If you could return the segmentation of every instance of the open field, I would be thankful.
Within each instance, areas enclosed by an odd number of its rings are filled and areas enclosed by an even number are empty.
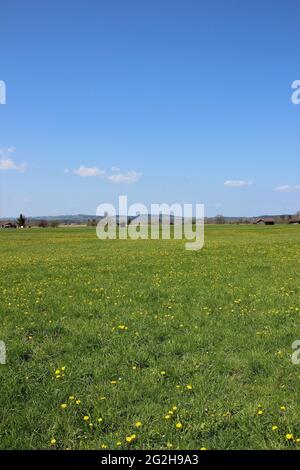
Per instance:
[[[183,241],[98,241],[93,228],[18,230],[0,230],[1,256],[0,337],[7,345],[7,365],[0,365],[0,447],[4,449],[52,448],[65,449],[133,448],[146,449],[266,449],[296,448],[300,432],[300,367],[291,362],[292,342],[300,338],[300,226],[207,226],[205,248],[198,252],[185,251]],[[286,439],[288,433],[293,434],[294,439]]]

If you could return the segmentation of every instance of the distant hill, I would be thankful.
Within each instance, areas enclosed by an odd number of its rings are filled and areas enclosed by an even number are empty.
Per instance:
[[[73,224],[80,225],[94,225],[104,217],[102,217],[89,214],[75,214],[70,215],[66,214],[66,215],[49,216],[45,215],[41,216],[27,217],[27,225],[38,225],[40,221],[45,221],[51,224],[51,222],[55,221],[60,225],[69,225]],[[285,214],[273,215],[264,214],[256,217],[238,217],[218,215],[214,217],[205,217],[205,223],[230,223],[234,224],[239,223],[253,223],[256,219],[265,218],[273,218],[277,223],[282,222],[287,222],[296,215]],[[156,223],[168,223],[169,218],[165,215],[144,215],[142,214],[134,217],[128,217],[128,222],[143,223],[150,223],[151,217],[155,224]],[[0,218],[0,222],[6,222],[8,221],[15,222],[17,218],[11,217],[4,218]],[[126,223],[126,217],[117,215],[116,218],[118,223]],[[172,225],[175,221],[184,220],[180,217],[175,217],[171,215],[170,220]],[[192,222],[196,222],[194,218]]]

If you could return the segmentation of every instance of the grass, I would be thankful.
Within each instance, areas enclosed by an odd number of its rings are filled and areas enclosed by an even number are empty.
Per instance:
[[[255,226],[207,226],[205,248],[197,252],[186,252],[183,241],[99,241],[93,228],[61,229],[1,230],[0,235],[1,250],[0,337],[7,345],[7,365],[0,365],[0,448],[5,449],[97,449],[101,448],[174,449],[295,449],[300,435],[300,366],[293,365],[291,358],[293,341],[300,338],[300,235],[298,226],[259,227]],[[290,432],[294,439],[285,438]]]

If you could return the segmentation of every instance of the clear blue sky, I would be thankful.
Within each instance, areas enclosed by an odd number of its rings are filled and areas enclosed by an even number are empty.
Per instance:
[[[1,50],[0,77],[7,85],[7,104],[0,107],[0,216],[15,216],[21,211],[28,215],[94,213],[101,202],[115,202],[118,194],[127,194],[130,202],[152,203],[205,202],[207,215],[253,215],[265,213],[293,213],[300,209],[300,107],[291,104],[291,83],[300,78],[300,0],[150,0],[42,0],[2,0],[0,10],[0,38]]]

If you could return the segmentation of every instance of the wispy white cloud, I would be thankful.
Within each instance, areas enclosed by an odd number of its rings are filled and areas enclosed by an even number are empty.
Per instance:
[[[133,170],[132,170],[125,173],[119,173],[113,174],[107,177],[107,179],[113,183],[134,183],[139,181],[142,175],[142,173],[137,172]]]
[[[96,167],[90,167],[80,166],[79,168],[71,170],[71,171],[68,169],[65,170],[65,173],[70,173],[70,172],[78,176],[83,177],[100,177],[105,175],[105,171]]]
[[[275,191],[284,193],[291,192],[300,192],[300,185],[296,185],[292,186],[288,185],[282,185],[275,188]]]
[[[15,161],[10,157],[15,153],[15,149],[14,147],[11,147],[7,148],[0,148],[0,171],[13,170],[21,172],[25,172],[26,166],[24,163],[20,164],[15,163]]]
[[[224,182],[224,186],[227,187],[234,188],[238,188],[250,186],[253,184],[253,181],[237,180],[228,180]]]
[[[81,177],[105,177],[109,182],[114,183],[134,183],[139,181],[142,175],[142,173],[132,170],[125,172],[121,172],[120,168],[116,167],[111,167],[111,174],[107,174],[106,171],[97,167],[87,167],[82,165],[76,169],[65,169],[64,172],[66,174],[74,174]]]

